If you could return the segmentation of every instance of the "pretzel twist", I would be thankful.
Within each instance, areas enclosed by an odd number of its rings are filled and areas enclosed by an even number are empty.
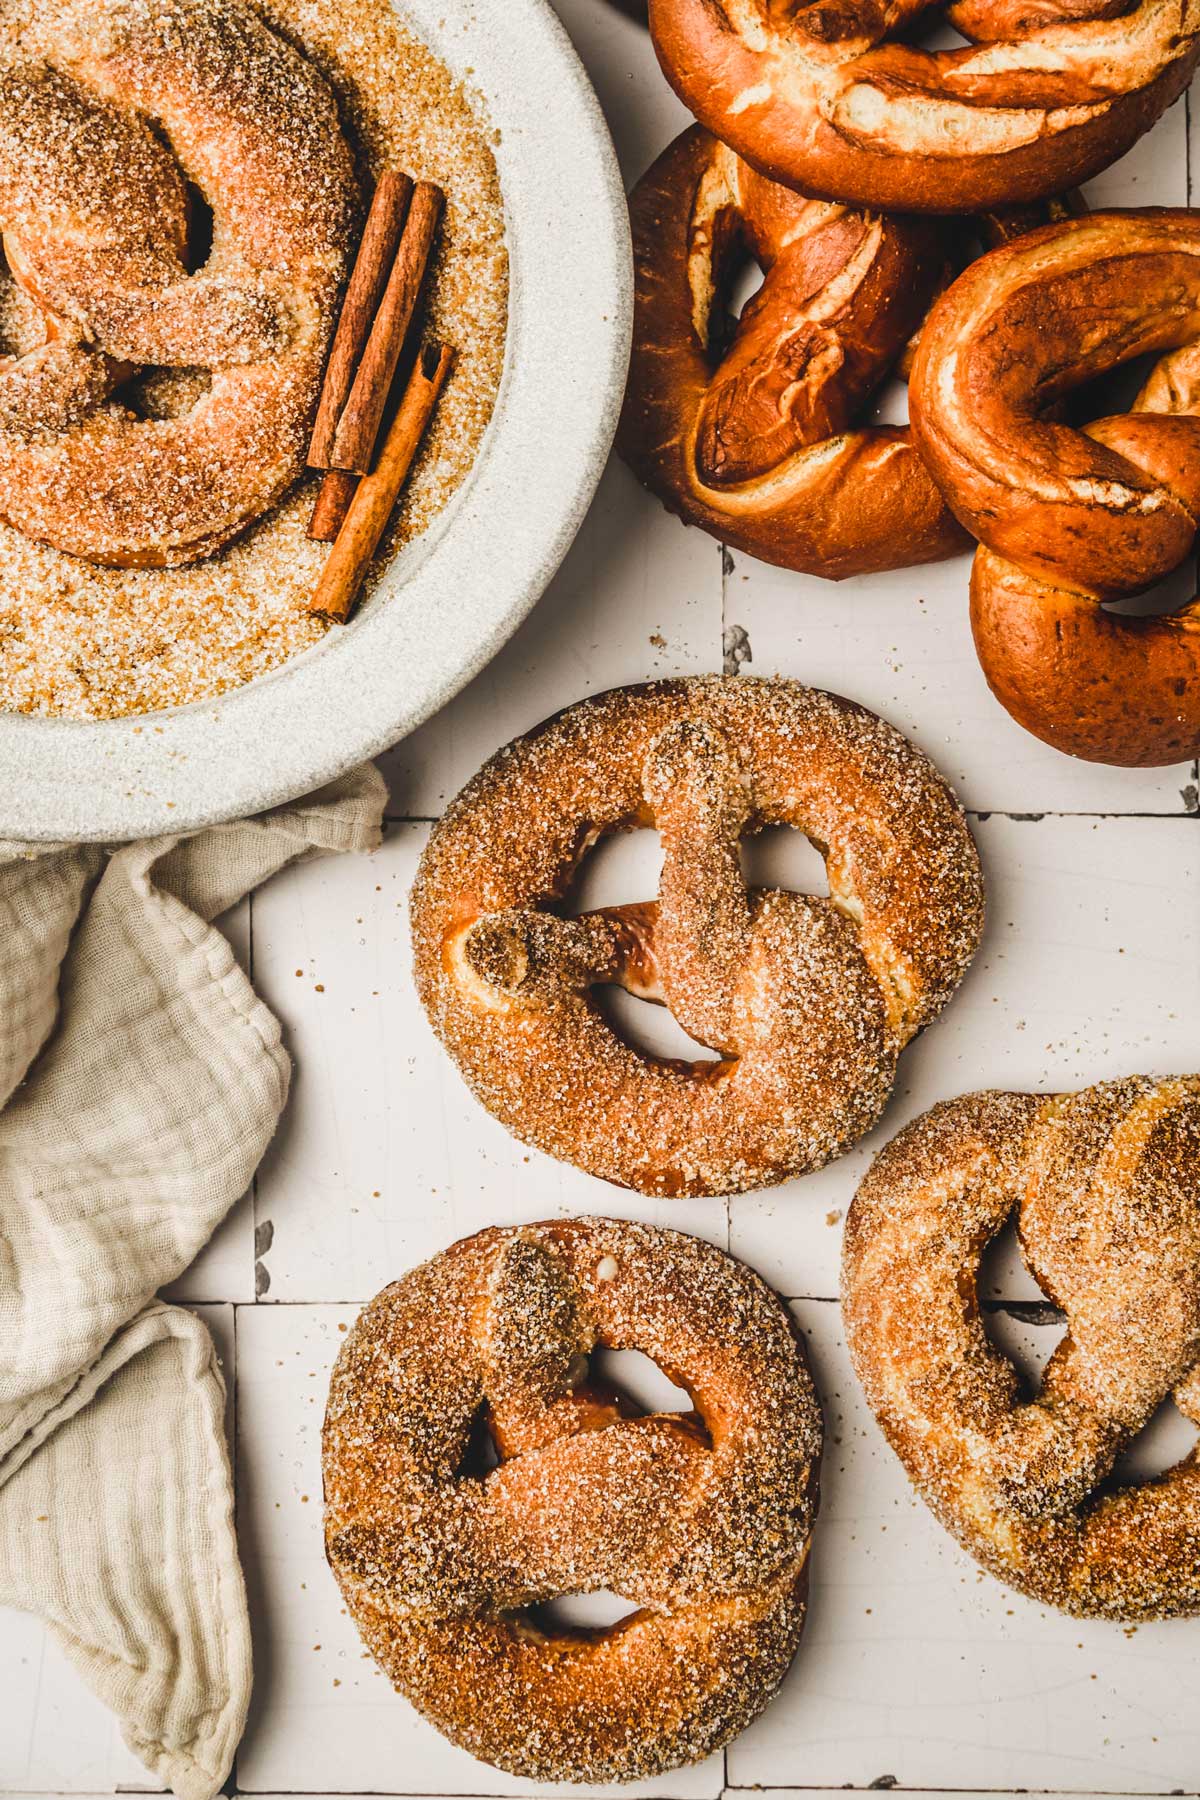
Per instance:
[[[767,1703],[795,1652],[804,1622],[809,1542],[816,1511],[822,1422],[801,1346],[784,1306],[757,1276],[705,1242],[639,1225],[588,1219],[476,1234],[390,1286],[359,1317],[334,1370],[324,1436],[327,1556],[366,1643],[398,1688],[456,1744],[517,1775],[552,1781],[632,1780],[698,1761],[744,1727]],[[597,1347],[640,1349],[689,1392],[695,1411],[637,1417],[620,1394],[588,1370]],[[640,1610],[606,1631],[558,1629],[531,1610],[555,1596],[613,1588]],[[486,1422],[501,1461],[489,1474],[472,1455],[481,1420]]]
[[[630,197],[637,277],[633,359],[619,439],[622,453],[640,479],[674,512],[737,548],[781,566],[834,578],[936,560],[963,548],[966,540],[912,446],[907,429],[885,426],[851,428],[873,392],[901,357],[944,276],[948,247],[943,229],[934,222],[864,214],[803,197],[764,179],[698,126],[675,140]],[[731,334],[723,314],[734,275],[750,255],[764,268],[764,281]]]
[[[946,20],[972,42],[967,48],[932,52],[893,40],[930,11],[929,0],[650,0],[649,20],[660,63],[677,93],[702,124],[767,176],[813,194],[879,208],[935,213],[972,212],[1045,197],[1075,187],[1121,156],[1185,89],[1200,55],[1200,0],[963,0],[946,8]]]
[[[0,229],[10,272],[37,315],[27,341],[0,365],[0,517],[29,536],[98,563],[139,567],[185,563],[210,554],[274,504],[304,468],[304,438],[319,382],[353,219],[354,176],[332,96],[317,74],[238,0],[109,0],[67,13],[53,40],[53,57],[0,68]],[[175,416],[141,416],[117,389],[145,368],[203,371],[192,405]],[[189,274],[190,182],[212,203],[214,245],[205,267]]]
[[[1194,1453],[1156,1480],[1130,1485],[1114,1476],[1117,1460],[1167,1397],[1200,1424],[1200,1077],[1162,1081],[1134,1078],[1047,1100],[1023,1094],[981,1093],[937,1107],[898,1136],[877,1159],[847,1215],[842,1300],[853,1361],[872,1408],[910,1477],[943,1524],[986,1567],[1035,1599],[1077,1614],[1134,1620],[1200,1612],[1200,1462]],[[1066,1313],[1067,1328],[1033,1396],[986,1335],[976,1294],[981,1256],[1015,1212],[1025,1261],[1047,1296]]]
[[[889,726],[848,702],[789,683],[711,678],[620,690],[578,705],[497,755],[462,792],[431,836],[411,896],[417,987],[434,1026],[482,1103],[520,1138],[617,1184],[662,1195],[742,1192],[821,1165],[868,1129],[887,1102],[900,1049],[946,1004],[978,944],[983,890],[976,854],[957,802],[926,759]],[[582,856],[606,832],[657,825],[665,856],[658,900],[567,917],[571,885]],[[746,888],[737,848],[743,834],[783,823],[806,833],[826,856],[831,898]],[[607,984],[670,1007],[678,1021],[719,1059],[692,1063],[643,1055],[610,1027],[594,990]]]
[[[910,406],[918,447],[956,514],[981,542],[972,577],[972,621],[979,658],[992,690],[1020,724],[1063,751],[1098,762],[1133,765],[1168,764],[1200,753],[1200,604],[1170,616],[1131,618],[1102,610],[1102,602],[1144,588],[1174,569],[1191,552],[1200,516],[1200,214],[1167,210],[1097,214],[1056,224],[1000,249],[971,266],[932,309],[914,365]],[[1128,412],[1078,429],[1045,413],[1073,389],[1144,352],[1165,352]]]

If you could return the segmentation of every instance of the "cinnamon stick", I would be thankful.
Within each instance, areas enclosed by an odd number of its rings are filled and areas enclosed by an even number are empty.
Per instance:
[[[330,468],[325,474],[308,528],[307,534],[310,539],[318,542],[333,543],[336,539],[349,510],[359,483],[359,477],[350,472]]]
[[[375,191],[343,305],[325,377],[308,457],[309,467],[325,469],[331,468],[335,435],[376,316],[403,233],[413,191],[413,181],[400,171],[384,170]]]
[[[385,440],[376,469],[359,483],[343,527],[331,551],[320,584],[309,603],[309,609],[343,624],[349,616],[371,559],[378,547],[405,482],[453,362],[454,352],[451,347],[432,343],[424,347],[408,381],[401,403]]]
[[[352,386],[336,428],[329,466],[368,476],[395,372],[415,311],[444,204],[443,190],[426,181],[415,185],[390,276]]]

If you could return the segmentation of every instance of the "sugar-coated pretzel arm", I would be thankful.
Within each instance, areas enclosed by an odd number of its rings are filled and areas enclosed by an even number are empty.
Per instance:
[[[650,0],[649,24],[660,62],[677,93],[702,124],[765,175],[808,194],[901,212],[970,213],[1056,194],[1079,185],[1122,154],[1186,88],[1200,55],[1199,0],[1065,0],[964,1],[947,15],[972,42],[958,49],[926,49],[902,40],[920,5],[855,0],[805,7],[769,0]]]

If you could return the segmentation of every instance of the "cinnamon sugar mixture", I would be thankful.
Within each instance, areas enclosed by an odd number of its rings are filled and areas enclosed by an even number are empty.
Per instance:
[[[97,568],[0,526],[0,708],[70,718],[104,718],[143,713],[207,699],[255,678],[319,642],[328,626],[304,611],[329,551],[305,537],[318,483],[310,477],[276,510],[218,556],[182,569],[126,570]],[[431,288],[427,330],[457,347],[457,363],[376,567],[430,524],[467,476],[491,416],[503,367],[509,283],[502,206],[491,140],[475,103],[431,52],[406,29],[388,0],[255,0],[261,15],[319,68],[337,95],[344,125],[366,186],[385,163],[439,184],[447,194],[446,218]],[[0,62],[20,44],[51,47],[69,9],[95,0],[0,0]],[[28,335],[25,307],[5,270],[0,281],[0,353],[22,351]],[[147,383],[170,389],[177,377],[157,375]]]

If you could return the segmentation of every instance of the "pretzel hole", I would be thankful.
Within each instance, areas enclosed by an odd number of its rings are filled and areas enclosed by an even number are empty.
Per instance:
[[[185,417],[212,388],[212,371],[194,368],[151,368],[143,371],[118,389],[116,397],[141,419],[162,421]]]
[[[1180,1411],[1173,1398],[1168,1396],[1142,1430],[1135,1437],[1115,1464],[1106,1488],[1121,1487],[1153,1481],[1196,1452],[1200,1437],[1200,1428]]]
[[[599,1634],[611,1629],[639,1611],[639,1607],[610,1590],[604,1589],[580,1594],[559,1596],[528,1609],[528,1615],[532,1623],[548,1636]]]
[[[733,266],[724,296],[724,306],[732,321],[738,321],[750,301],[763,285],[764,271],[756,259],[748,254]]]
[[[1030,1273],[1022,1253],[1014,1211],[1000,1231],[986,1245],[980,1259],[976,1284],[977,1297],[981,1306],[991,1303],[1046,1304],[1046,1297]]]
[[[990,1342],[1017,1371],[1020,1402],[1027,1405],[1036,1398],[1041,1389],[1044,1369],[1066,1333],[1065,1316],[1045,1300],[1037,1302],[986,1303],[979,1309],[984,1331]]]
[[[615,1389],[641,1414],[680,1412],[687,1413],[694,1410],[694,1399],[649,1357],[640,1351],[628,1349],[616,1350],[598,1345],[590,1358],[591,1372],[597,1380]]]
[[[600,838],[584,855],[575,872],[568,904],[572,914],[648,900],[658,892],[663,866],[663,852],[658,832],[651,828],[612,831]]]
[[[213,209],[200,189],[190,182],[187,187],[188,213],[188,235],[184,258],[185,266],[190,274],[195,274],[207,264],[212,254],[214,235],[214,216]]]
[[[828,897],[830,890],[825,855],[804,833],[787,825],[765,827],[742,838],[740,848],[742,870],[748,886],[755,888],[777,888],[799,893]]]
[[[664,856],[658,832],[651,828],[611,831],[588,850],[575,872],[567,907],[571,915],[644,901],[658,893]],[[605,985],[593,989],[594,1002],[614,1033],[633,1049],[653,1058],[714,1066],[722,1060],[711,1048],[692,1038],[664,1006],[631,993],[619,986]],[[741,839],[739,854],[744,879],[749,887],[771,887],[828,897],[830,890],[824,854],[803,832],[786,824],[748,831]]]
[[[500,1464],[501,1459],[488,1423],[488,1409],[486,1401],[477,1412],[470,1431],[467,1448],[458,1471],[458,1479],[482,1480]]]
[[[1164,616],[1174,613],[1190,603],[1196,597],[1198,582],[1197,558],[1189,556],[1182,564],[1163,580],[1138,594],[1103,603],[1103,610],[1115,614],[1133,617]]]

